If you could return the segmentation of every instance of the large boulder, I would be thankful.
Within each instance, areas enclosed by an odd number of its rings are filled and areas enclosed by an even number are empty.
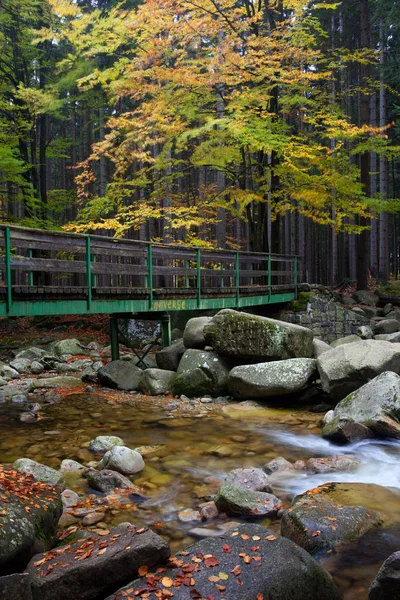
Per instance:
[[[353,295],[354,300],[360,304],[361,304],[374,307],[378,305],[379,301],[379,296],[374,293],[367,290],[357,290]]]
[[[10,367],[16,370],[19,374],[29,373],[30,370],[30,366],[32,362],[30,359],[26,358],[15,358],[14,360],[9,363]]]
[[[59,341],[54,344],[54,351],[57,356],[72,355],[79,355],[85,353],[83,349],[79,340],[74,338],[70,339],[67,339]]]
[[[184,345],[183,340],[180,340],[170,346],[164,348],[155,354],[157,365],[160,369],[164,369],[168,371],[177,371],[181,359],[186,349]]]
[[[139,368],[128,361],[117,360],[109,363],[105,366],[99,369],[97,373],[99,383],[111,388],[129,391],[138,390],[143,371]]]
[[[145,464],[141,454],[135,450],[133,450],[124,446],[114,446],[111,450],[106,453],[99,464],[99,469],[105,469],[114,470],[125,475],[131,475],[139,472],[144,469]]]
[[[24,567],[29,559],[36,553],[51,548],[55,540],[58,521],[62,513],[62,503],[60,494],[52,487],[34,479],[32,475],[22,473],[14,469],[5,467],[0,465],[0,496],[3,500],[0,512],[0,568],[2,575]]]
[[[104,598],[106,594],[124,584],[136,576],[140,567],[145,564],[151,569],[169,558],[169,545],[159,536],[147,528],[137,528],[130,524],[122,524],[105,536],[94,536],[34,557],[26,567],[31,579],[33,600],[88,600]]]
[[[140,391],[149,395],[162,395],[171,392],[174,379],[176,374],[175,371],[171,371],[155,368],[149,368],[144,371],[139,384]]]
[[[29,574],[16,573],[0,577],[0,600],[32,600],[31,587]]]
[[[162,590],[168,589],[172,590],[174,600],[188,600],[192,598],[224,598],[228,600],[254,600],[263,598],[269,600],[339,600],[340,595],[330,576],[309,554],[286,539],[258,525],[248,523],[221,537],[208,537],[187,548],[184,557],[179,553],[171,559],[169,569],[159,574],[143,576],[107,598],[106,600],[121,600],[126,597],[136,598],[140,593],[153,592],[149,597],[163,597]]]
[[[375,340],[387,341],[393,343],[400,343],[400,332],[394,332],[396,333],[386,334],[379,334],[374,336]]]
[[[204,334],[204,327],[210,323],[212,318],[210,317],[195,317],[190,319],[186,324],[185,329],[183,335],[183,343],[186,348],[202,349],[206,346],[206,342]]]
[[[335,348],[342,345],[358,342],[360,341],[360,337],[357,335],[350,335],[345,337],[339,338],[332,342],[330,346],[332,348],[330,349]]]
[[[369,593],[369,600],[400,600],[400,551],[395,552],[384,562],[370,588]]]
[[[386,506],[398,506],[398,498],[394,493],[383,487],[371,484],[345,483],[328,483],[298,496],[294,500],[290,508],[284,512],[281,522],[281,534],[313,554],[329,551],[342,544],[355,541],[369,531],[383,523],[389,518],[381,510],[385,510]]]
[[[321,355],[317,360],[317,364],[323,390],[338,401],[357,389],[384,371],[393,371],[400,374],[400,345],[384,341],[370,340],[360,340],[359,342],[343,345]]]
[[[229,515],[239,515],[253,517],[268,517],[276,516],[277,511],[281,508],[282,503],[277,497],[270,493],[264,492],[258,492],[234,485],[224,485],[220,487],[214,500],[219,512],[225,513]]]
[[[324,438],[340,443],[351,442],[366,438],[372,438],[378,436],[400,438],[400,376],[390,371],[382,373],[366,384],[346,397],[335,407],[333,417],[323,429],[322,434]]]
[[[44,482],[49,485],[54,487],[61,492],[65,487],[64,474],[52,468],[27,458],[16,459],[13,465],[14,468],[23,473],[32,475],[36,480]]]
[[[16,354],[15,358],[19,359],[20,358],[29,359],[31,362],[35,360],[40,360],[40,358],[46,354],[46,351],[43,349],[35,347],[30,347],[28,348],[20,351]]]
[[[399,332],[400,328],[400,322],[395,319],[384,319],[374,325],[373,329],[374,335],[391,334]]]
[[[214,352],[209,352],[193,349],[188,349],[184,354],[180,362],[173,384],[173,395],[179,395],[184,394],[190,397],[194,397],[208,394],[215,397],[222,395],[227,392],[227,387],[229,368],[225,361]]]
[[[313,334],[311,330],[297,325],[268,318],[226,309],[219,312],[204,329],[206,341],[221,355],[230,357],[254,360],[301,358],[303,357],[310,358],[314,357],[313,340]]]
[[[322,354],[330,350],[331,350],[331,346],[325,342],[317,338],[314,338],[313,343],[314,350],[314,354],[315,358],[317,358]]]
[[[286,360],[239,366],[232,369],[229,374],[228,381],[228,387],[231,394],[238,398],[267,398],[291,394],[298,392],[306,388],[308,384],[316,372],[316,360],[309,358],[298,358]]]

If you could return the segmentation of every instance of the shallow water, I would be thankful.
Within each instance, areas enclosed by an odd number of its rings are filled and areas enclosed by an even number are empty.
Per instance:
[[[109,527],[125,520],[150,526],[168,539],[174,552],[193,542],[194,538],[189,532],[193,527],[203,526],[222,529],[225,525],[222,518],[208,524],[179,522],[178,511],[193,507],[212,498],[224,474],[234,468],[248,466],[260,467],[273,458],[280,456],[292,461],[349,452],[360,460],[362,466],[354,473],[309,474],[302,471],[283,473],[273,485],[277,494],[287,505],[296,494],[330,481],[373,483],[396,489],[400,487],[400,441],[365,441],[345,447],[335,446],[319,437],[321,415],[290,409],[278,409],[244,404],[182,404],[175,410],[167,410],[168,399],[136,399],[126,394],[121,402],[97,393],[84,395],[70,395],[59,404],[45,406],[42,419],[33,425],[21,424],[18,420],[18,407],[0,406],[0,460],[7,463],[26,456],[58,469],[64,457],[86,463],[95,458],[87,449],[90,440],[101,434],[119,435],[128,447],[159,446],[155,449],[145,451],[146,468],[134,478],[135,483],[143,488],[144,502],[137,504],[128,495],[123,503],[108,511],[101,526]],[[383,560],[392,552],[400,549],[400,529],[382,530],[367,537],[348,551],[323,560],[323,564],[334,576],[346,600],[366,600],[368,587]],[[68,481],[73,490],[87,494],[91,492],[83,479]],[[279,521],[262,520],[263,524],[279,532]],[[400,495],[398,505],[390,509],[400,511]]]

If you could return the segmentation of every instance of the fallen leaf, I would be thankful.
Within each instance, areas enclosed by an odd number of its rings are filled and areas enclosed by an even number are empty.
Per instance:
[[[242,573],[240,565],[236,565],[232,570],[231,572],[236,576],[238,576]]]
[[[161,581],[161,583],[164,587],[168,588],[172,587],[173,583],[173,581],[171,578],[167,577],[163,577]]]
[[[142,577],[148,573],[149,567],[146,565],[144,565],[140,567],[138,571],[139,576]]]

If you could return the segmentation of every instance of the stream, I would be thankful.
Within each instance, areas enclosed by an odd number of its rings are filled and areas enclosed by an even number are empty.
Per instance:
[[[21,457],[31,458],[55,468],[66,458],[86,463],[95,459],[87,448],[90,440],[99,435],[118,434],[130,448],[143,447],[146,468],[133,479],[143,490],[144,500],[138,503],[127,497],[125,506],[116,505],[97,526],[107,528],[124,521],[149,526],[167,539],[173,553],[197,540],[199,526],[223,532],[230,525],[221,516],[208,523],[181,522],[178,511],[192,509],[212,498],[225,474],[235,468],[248,466],[261,467],[271,459],[282,456],[291,461],[346,453],[356,457],[362,463],[355,473],[310,474],[304,471],[283,471],[274,482],[274,490],[287,507],[295,495],[330,481],[359,482],[384,486],[400,492],[400,441],[365,441],[339,448],[319,437],[321,415],[301,410],[266,407],[253,402],[196,404],[176,401],[171,409],[171,399],[155,398],[151,400],[126,394],[121,400],[95,392],[82,395],[69,395],[59,403],[44,406],[41,420],[32,425],[20,423],[18,419],[19,407],[7,404],[0,406],[0,461],[9,464]],[[346,551],[323,559],[322,564],[333,576],[345,600],[367,600],[368,588],[381,564],[393,552],[400,549],[400,529],[380,530],[366,536]],[[79,493],[92,494],[84,479],[71,478],[67,475],[67,485]],[[259,522],[279,533],[279,520],[264,519]],[[400,500],[391,510],[400,511]]]

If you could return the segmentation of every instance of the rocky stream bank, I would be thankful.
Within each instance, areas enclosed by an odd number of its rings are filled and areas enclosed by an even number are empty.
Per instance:
[[[399,574],[400,522],[399,503],[400,405],[400,344],[396,336],[400,328],[400,319],[382,319],[360,326],[358,333],[326,345],[310,329],[291,323],[224,309],[214,317],[192,318],[175,344],[147,357],[147,369],[140,368],[134,354],[126,349],[119,361],[110,362],[109,349],[94,341],[84,344],[74,338],[19,349],[11,361],[0,365],[1,460],[0,491],[0,599],[61,599],[185,598],[270,600],[400,598]]]

